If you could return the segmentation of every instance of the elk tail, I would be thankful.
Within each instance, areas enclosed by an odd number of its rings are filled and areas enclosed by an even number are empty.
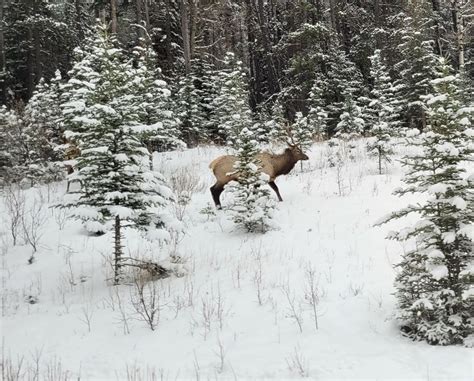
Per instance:
[[[221,157],[219,157],[215,159],[209,164],[209,168],[214,171],[215,168],[221,161],[223,157],[222,155]]]

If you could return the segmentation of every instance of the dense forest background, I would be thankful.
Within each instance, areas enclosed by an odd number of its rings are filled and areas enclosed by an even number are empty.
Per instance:
[[[271,114],[277,101],[283,106],[284,118],[294,120],[297,111],[306,115],[311,108],[310,92],[315,80],[320,81],[324,101],[329,107],[329,131],[333,130],[341,110],[345,90],[351,86],[358,98],[368,95],[372,84],[369,56],[378,48],[402,99],[408,102],[418,99],[419,95],[429,90],[423,81],[432,75],[426,58],[431,53],[445,57],[457,69],[463,66],[472,80],[474,70],[470,63],[473,45],[471,25],[474,13],[471,1],[461,0],[290,0],[125,0],[96,1],[82,0],[1,0],[0,59],[0,101],[14,108],[30,98],[41,78],[50,81],[58,69],[65,80],[72,65],[74,48],[83,44],[97,18],[105,21],[125,49],[131,50],[144,39],[151,43],[157,55],[157,64],[182,103],[192,93],[192,102],[197,102],[204,119],[211,110],[205,105],[212,99],[214,74],[225,67],[227,52],[233,52],[247,74],[250,106],[255,115],[263,113]],[[412,126],[423,127],[424,113],[407,104],[401,117],[403,122]]]

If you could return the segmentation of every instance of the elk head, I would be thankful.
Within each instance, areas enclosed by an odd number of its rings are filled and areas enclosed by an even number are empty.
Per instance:
[[[285,129],[288,140],[287,141],[288,149],[291,151],[292,155],[296,161],[305,160],[309,160],[309,157],[303,152],[301,148],[294,140],[294,138],[291,130],[289,126],[285,126],[284,130]]]
[[[301,161],[309,160],[309,157],[303,152],[299,146],[288,143],[288,148],[291,152],[295,160],[298,161],[303,160]]]

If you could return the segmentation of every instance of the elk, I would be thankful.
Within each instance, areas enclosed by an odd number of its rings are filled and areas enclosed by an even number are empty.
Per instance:
[[[278,188],[274,181],[278,176],[288,174],[294,167],[298,161],[310,159],[297,145],[288,143],[288,147],[280,154],[272,154],[267,152],[263,152],[256,155],[256,158],[259,162],[261,167],[260,170],[269,176],[268,183],[277,195],[279,202],[283,201]],[[221,209],[220,199],[220,195],[223,191],[226,184],[233,180],[238,181],[239,174],[235,172],[234,166],[238,158],[233,155],[225,155],[217,158],[210,163],[209,167],[213,172],[217,180],[215,184],[210,189],[216,208]]]
[[[66,161],[65,165],[68,177],[72,174],[74,173],[74,166],[76,161],[75,160],[80,154],[80,149],[73,143],[69,141],[66,141],[67,147],[64,152],[64,156],[66,160]],[[80,183],[80,180],[74,180],[68,179],[67,182],[67,187],[66,192],[68,193],[69,191],[71,182],[75,181],[79,181]]]

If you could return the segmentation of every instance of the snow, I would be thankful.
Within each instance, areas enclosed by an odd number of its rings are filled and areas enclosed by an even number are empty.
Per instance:
[[[338,186],[337,168],[327,165],[327,144],[315,144],[308,153],[310,160],[276,181],[284,200],[274,212],[277,228],[265,234],[246,234],[235,228],[225,208],[231,203],[231,192],[224,191],[221,198],[225,210],[204,213],[204,209],[213,203],[208,189],[214,180],[208,165],[214,158],[227,153],[225,148],[200,147],[190,150],[155,154],[155,167],[168,178],[180,168],[199,176],[199,185],[186,208],[184,219],[185,233],[173,238],[162,230],[151,233],[172,241],[169,246],[146,240],[141,232],[124,229],[125,255],[159,260],[168,258],[168,252],[179,253],[186,271],[156,282],[160,295],[160,320],[154,332],[134,312],[131,300],[135,287],[130,283],[114,287],[105,281],[110,278],[109,260],[113,249],[113,234],[99,236],[88,235],[78,221],[70,220],[59,231],[60,209],[49,209],[40,248],[32,265],[26,264],[32,249],[25,245],[11,246],[5,222],[0,227],[0,250],[3,266],[2,299],[4,303],[2,326],[5,353],[13,360],[25,355],[25,363],[33,367],[32,353],[41,353],[40,363],[44,370],[56,358],[73,379],[126,379],[127,370],[141,374],[143,380],[148,369],[169,379],[230,379],[296,378],[298,373],[287,366],[296,350],[305,362],[309,379],[473,379],[472,348],[433,346],[403,338],[395,321],[394,266],[404,251],[413,248],[414,242],[404,246],[385,239],[386,234],[416,221],[416,215],[378,227],[373,226],[380,217],[418,200],[416,194],[398,198],[391,193],[400,184],[401,168],[389,166],[387,174],[377,175],[377,162],[365,155],[365,141],[361,140],[353,151],[354,160],[346,159],[340,169],[342,192]],[[319,292],[318,316],[319,330],[315,328],[311,307],[305,298],[310,268],[314,270]],[[284,292],[286,286],[301,313],[303,333],[299,330]],[[65,182],[49,188],[52,205],[65,195]],[[47,195],[48,187],[24,191],[31,202],[39,191]],[[91,231],[103,229],[101,223],[89,222]],[[80,212],[96,218],[97,211],[85,208]],[[218,353],[221,346],[225,355],[222,369]],[[4,205],[0,200],[0,219],[5,218]],[[28,297],[36,297],[38,302],[30,305]],[[127,316],[128,332],[124,325],[123,316]],[[472,225],[463,230],[472,235]],[[211,312],[207,321],[205,311]]]
[[[433,266],[430,270],[430,272],[434,279],[439,280],[448,276],[448,268],[444,265],[435,265],[437,266]]]
[[[431,105],[435,103],[441,102],[445,102],[448,98],[446,94],[439,94],[441,95],[434,96],[430,98],[427,102],[428,105]]]
[[[441,234],[442,238],[442,239],[444,243],[448,244],[454,242],[456,238],[456,233],[454,232],[446,232]]]

